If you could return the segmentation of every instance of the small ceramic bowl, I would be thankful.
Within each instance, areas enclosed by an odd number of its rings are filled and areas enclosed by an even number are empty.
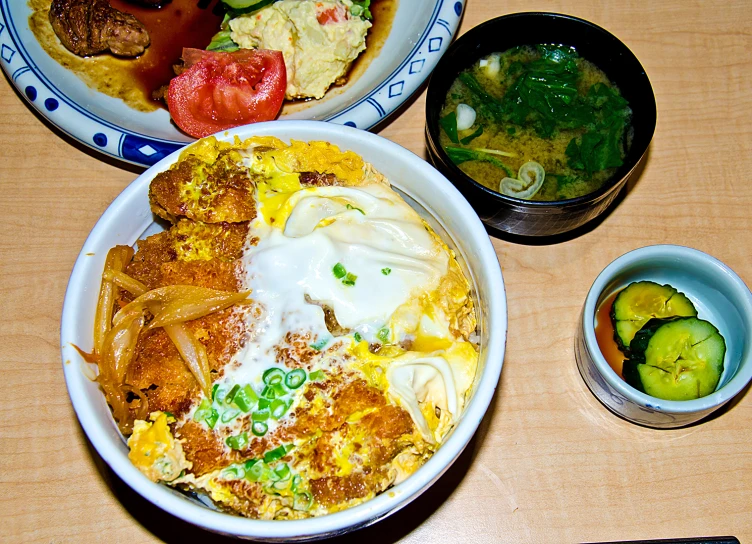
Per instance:
[[[674,428],[697,422],[725,404],[742,391],[752,379],[752,294],[743,281],[733,271],[720,261],[698,250],[672,245],[658,245],[640,248],[623,255],[607,266],[595,280],[586,298],[575,341],[575,354],[578,367],[585,382],[592,392],[609,410],[632,422],[655,428]],[[663,284],[670,284],[688,297],[698,310],[698,317],[709,321],[718,328],[726,343],[727,349],[724,362],[724,370],[715,392],[699,399],[684,401],[668,401],[649,396],[628,385],[611,367],[602,354],[596,339],[595,326],[596,312],[602,302],[632,281],[650,280]]]
[[[529,237],[548,237],[569,232],[594,219],[608,209],[634,171],[650,144],[656,125],[656,103],[650,82],[640,62],[624,43],[604,29],[590,22],[571,16],[553,13],[516,13],[492,19],[473,28],[459,38],[447,51],[432,74],[427,94],[426,111],[426,140],[430,160],[464,195],[487,226],[510,234]],[[574,47],[580,55],[602,69],[630,103],[633,133],[623,164],[600,189],[581,197],[551,202],[525,200],[503,195],[480,184],[464,173],[449,157],[440,143],[439,118],[448,90],[459,74],[480,59],[492,53],[505,51],[516,46],[554,43]]]

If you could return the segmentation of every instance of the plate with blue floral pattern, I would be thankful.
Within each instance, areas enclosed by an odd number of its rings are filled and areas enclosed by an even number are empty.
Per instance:
[[[121,100],[96,91],[69,69],[51,57],[37,39],[30,27],[30,18],[41,0],[0,0],[0,64],[11,82],[32,107],[66,134],[97,151],[117,159],[148,167],[194,139],[181,132],[170,120],[168,112],[164,109],[148,112],[135,110]],[[376,56],[372,58],[362,74],[344,88],[327,94],[322,100],[308,102],[304,108],[293,108],[279,118],[321,120],[369,130],[395,112],[424,82],[450,43],[458,27],[465,0],[400,0],[397,6],[389,33]]]

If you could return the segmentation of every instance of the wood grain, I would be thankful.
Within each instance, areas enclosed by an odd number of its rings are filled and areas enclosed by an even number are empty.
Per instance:
[[[493,238],[504,274],[509,308],[509,339],[500,388],[473,442],[446,475],[421,498],[378,525],[339,540],[346,542],[568,542],[733,534],[743,542],[752,541],[752,397],[747,390],[718,416],[689,428],[662,432],[634,426],[611,415],[588,391],[576,369],[573,353],[574,327],[590,284],[608,262],[633,248],[656,243],[681,243],[708,252],[731,266],[748,283],[752,283],[752,153],[752,2],[691,1],[468,1],[461,32],[495,16],[516,11],[559,11],[586,18],[606,28],[626,42],[642,62],[654,87],[658,105],[658,127],[642,172],[623,201],[595,230],[557,245],[523,245]],[[222,541],[158,511],[110,473],[87,443],[68,401],[59,354],[59,320],[67,279],[85,237],[108,204],[136,175],[137,170],[99,158],[54,130],[29,109],[5,78],[0,87],[0,216],[5,224],[0,239],[0,399],[0,540],[6,542],[131,542],[195,540]],[[425,96],[421,93],[379,133],[425,158],[423,133]]]

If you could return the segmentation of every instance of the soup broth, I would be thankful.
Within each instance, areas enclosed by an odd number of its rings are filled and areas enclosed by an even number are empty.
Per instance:
[[[519,47],[485,57],[460,74],[449,89],[441,115],[440,141],[451,159],[468,175],[489,189],[528,200],[551,201],[575,198],[595,191],[605,183],[622,163],[628,147],[631,111],[627,102],[601,69],[579,56],[573,48],[559,46],[540,45]]]

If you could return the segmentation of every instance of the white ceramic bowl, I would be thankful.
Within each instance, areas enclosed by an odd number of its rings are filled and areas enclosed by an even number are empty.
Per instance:
[[[596,397],[611,411],[633,422],[654,428],[674,428],[697,422],[725,404],[740,392],[752,380],[752,294],[738,275],[720,261],[698,250],[676,245],[657,245],[640,248],[621,256],[605,268],[593,283],[585,301],[575,342],[575,353],[578,367],[585,382]],[[705,397],[687,401],[671,401],[655,398],[639,391],[627,384],[609,365],[599,349],[595,333],[595,320],[596,312],[602,301],[632,281],[650,280],[671,285],[687,296],[697,308],[699,317],[714,324],[726,341],[727,349],[724,362],[724,371],[715,392]]]
[[[98,386],[82,373],[80,356],[72,344],[89,351],[92,343],[93,319],[106,250],[117,244],[133,244],[146,233],[157,230],[148,203],[148,184],[157,173],[167,169],[179,156],[173,153],[138,177],[108,208],[93,229],[84,245],[73,269],[64,303],[61,331],[62,358],[69,395],[80,422],[90,441],[109,466],[131,487],[155,505],[186,521],[219,533],[263,540],[302,540],[337,534],[368,525],[392,513],[414,499],[440,477],[460,454],[475,432],[491,400],[499,379],[506,343],[507,311],[504,285],[497,257],[486,232],[476,214],[454,186],[426,162],[398,145],[371,133],[329,123],[309,121],[277,121],[246,126],[222,134],[221,139],[230,140],[237,134],[241,139],[256,135],[273,135],[285,140],[324,140],[353,151],[375,165],[453,248],[472,285],[478,316],[480,339],[480,364],[471,399],[458,424],[435,455],[406,481],[373,499],[351,509],[314,519],[290,521],[266,521],[252,520],[215,511],[168,487],[151,482],[129,460],[127,447],[113,420]]]

